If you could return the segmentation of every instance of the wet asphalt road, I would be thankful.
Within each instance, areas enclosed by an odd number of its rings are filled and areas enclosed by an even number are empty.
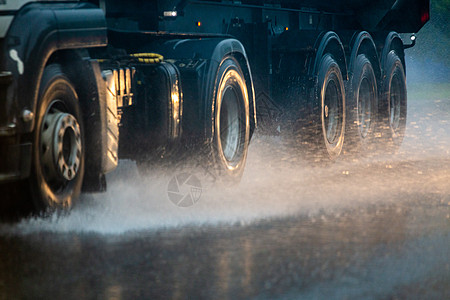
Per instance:
[[[188,207],[178,207],[171,202],[168,193],[169,183],[174,173],[158,171],[147,177],[141,177],[132,161],[122,161],[119,169],[108,177],[109,190],[105,194],[85,195],[70,214],[24,220],[16,224],[0,224],[0,299],[249,299],[450,299],[450,90],[448,84],[436,92],[423,93],[423,87],[410,86],[407,132],[404,142],[397,155],[346,159],[328,166],[312,166],[284,147],[281,138],[256,136],[251,145],[246,169],[240,186],[232,188],[213,188],[200,175],[201,191],[195,204]]]

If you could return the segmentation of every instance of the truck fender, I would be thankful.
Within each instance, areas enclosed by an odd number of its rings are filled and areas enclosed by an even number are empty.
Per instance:
[[[346,60],[344,48],[342,43],[339,37],[336,33],[332,31],[328,31],[320,34],[316,40],[315,47],[314,47],[317,51],[315,57],[311,62],[309,70],[309,74],[315,78],[318,76],[320,62],[324,54],[328,53],[332,54],[335,59],[339,65],[343,76],[344,80],[348,79]]]
[[[353,66],[355,62],[358,55],[363,53],[367,55],[367,57],[370,61],[374,70],[376,78],[381,79],[381,68],[378,57],[375,44],[370,34],[365,31],[355,33],[349,45],[351,50],[348,68],[349,78],[352,74]]]
[[[389,33],[386,37],[381,55],[381,66],[383,69],[383,77],[384,75],[384,67],[388,53],[392,50],[396,50],[395,51],[399,57],[403,65],[405,71],[406,73],[405,62],[404,49],[402,40],[400,36],[397,32],[389,32]]]
[[[92,4],[86,3],[30,3],[21,8],[16,14],[6,36],[3,51],[8,54],[2,63],[2,68],[11,72],[16,80],[16,96],[17,108],[21,110],[27,108],[35,113],[38,94],[38,88],[42,73],[49,58],[55,51],[65,49],[77,49],[90,47],[105,46],[107,42],[106,29],[106,23],[103,11]],[[23,122],[20,118],[16,118],[20,120],[18,124],[19,132],[31,132],[34,127],[34,120]],[[20,111],[16,111],[16,115],[20,116]]]
[[[249,92],[251,128],[252,133],[256,126],[255,97],[253,83],[250,68],[245,50],[243,46],[238,40],[230,38],[211,38],[198,40],[196,39],[176,40],[172,40],[165,43],[162,48],[157,50],[169,61],[174,61],[174,64],[179,68],[181,79],[184,100],[183,103],[183,133],[199,134],[207,138],[212,138],[211,120],[213,115],[213,100],[215,79],[221,62],[223,58],[228,55],[234,56],[239,62],[245,77],[247,88]],[[196,70],[189,69],[189,61],[197,66]],[[203,128],[196,128],[200,122]]]

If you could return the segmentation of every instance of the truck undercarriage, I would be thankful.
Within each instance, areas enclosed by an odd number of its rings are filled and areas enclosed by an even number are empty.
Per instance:
[[[313,161],[336,160],[345,153],[354,154],[381,151],[395,152],[401,143],[405,131],[407,104],[404,50],[415,43],[405,45],[398,33],[415,33],[429,20],[429,1],[323,1],[318,4],[313,1],[148,1],[91,0],[87,1],[23,2],[20,6],[3,8],[4,35],[1,39],[0,88],[0,177],[7,201],[32,200],[38,210],[70,207],[82,190],[88,193],[106,189],[105,174],[115,168],[120,158],[130,158],[143,165],[152,160],[174,156],[184,150],[199,154],[219,181],[237,181],[243,174],[249,144],[257,124],[261,133],[286,135],[304,157]]]

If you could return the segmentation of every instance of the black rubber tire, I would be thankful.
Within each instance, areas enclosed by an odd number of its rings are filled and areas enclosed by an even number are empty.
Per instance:
[[[211,152],[214,170],[217,177],[217,181],[239,181],[244,171],[247,156],[250,137],[250,124],[249,97],[242,70],[238,62],[233,57],[229,56],[223,59],[221,63],[215,79],[212,127],[213,137],[209,147]]]
[[[364,154],[370,151],[374,141],[377,121],[378,101],[377,80],[371,62],[363,53],[357,56],[353,66],[352,75],[348,81],[346,97],[347,117],[346,126],[344,151],[353,154],[359,153]]]
[[[294,127],[299,128],[296,135],[307,160],[314,162],[328,162],[336,160],[341,154],[344,142],[346,112],[345,111],[345,91],[343,78],[340,68],[338,64],[331,54],[325,54],[321,60],[318,71],[318,79],[314,87],[311,101],[312,107],[311,113],[298,124]]]
[[[391,50],[387,55],[384,65],[384,75],[380,93],[379,114],[379,130],[382,142],[382,145],[378,145],[384,152],[395,153],[401,145],[405,133],[407,114],[407,97],[406,78],[404,68],[401,60],[394,50]]]
[[[35,207],[39,212],[58,209],[67,209],[71,207],[80,194],[84,172],[84,159],[85,153],[83,120],[77,94],[73,85],[61,69],[60,65],[53,64],[46,67],[43,73],[39,91],[39,96],[37,105],[35,129],[33,135],[32,168],[28,184]],[[76,123],[72,123],[74,129],[68,127],[58,131],[60,136],[62,132],[61,153],[63,157],[63,162],[71,167],[64,175],[60,174],[49,175],[48,162],[43,158],[47,151],[54,150],[50,146],[46,147],[44,140],[44,135],[48,127],[46,120],[51,113],[63,116],[70,120],[76,120]],[[57,162],[55,162],[55,169],[58,169]]]

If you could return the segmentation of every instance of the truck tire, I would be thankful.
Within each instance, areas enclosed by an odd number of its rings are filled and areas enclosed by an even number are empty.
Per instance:
[[[215,82],[212,126],[213,130],[212,142],[210,148],[218,181],[232,181],[239,180],[243,173],[247,156],[250,134],[249,96],[243,73],[239,64],[233,57],[228,56],[223,59],[216,76]]]
[[[36,112],[36,120],[33,138],[32,168],[29,183],[32,198],[38,211],[66,208],[70,208],[80,193],[84,172],[84,130],[78,97],[73,85],[57,64],[53,64],[46,67],[43,73],[39,91],[39,95]]]
[[[345,150],[353,154],[358,152],[363,153],[369,151],[374,139],[376,124],[376,119],[378,108],[378,98],[376,77],[371,62],[363,53],[357,56],[353,66],[352,75],[348,83],[347,95],[347,118],[345,136]]]
[[[345,125],[345,96],[344,83],[340,67],[332,55],[328,53],[323,56],[319,65],[317,82],[314,87],[312,103],[312,111],[310,116],[310,120],[299,132],[300,139],[303,150],[307,152],[305,158],[310,161],[317,162],[327,162],[336,160],[341,153],[344,141]]]
[[[380,119],[380,128],[384,151],[391,153],[396,152],[402,143],[406,127],[407,109],[407,102],[406,79],[403,65],[399,57],[393,49],[387,55],[384,66],[384,77],[381,88],[379,113]]]

